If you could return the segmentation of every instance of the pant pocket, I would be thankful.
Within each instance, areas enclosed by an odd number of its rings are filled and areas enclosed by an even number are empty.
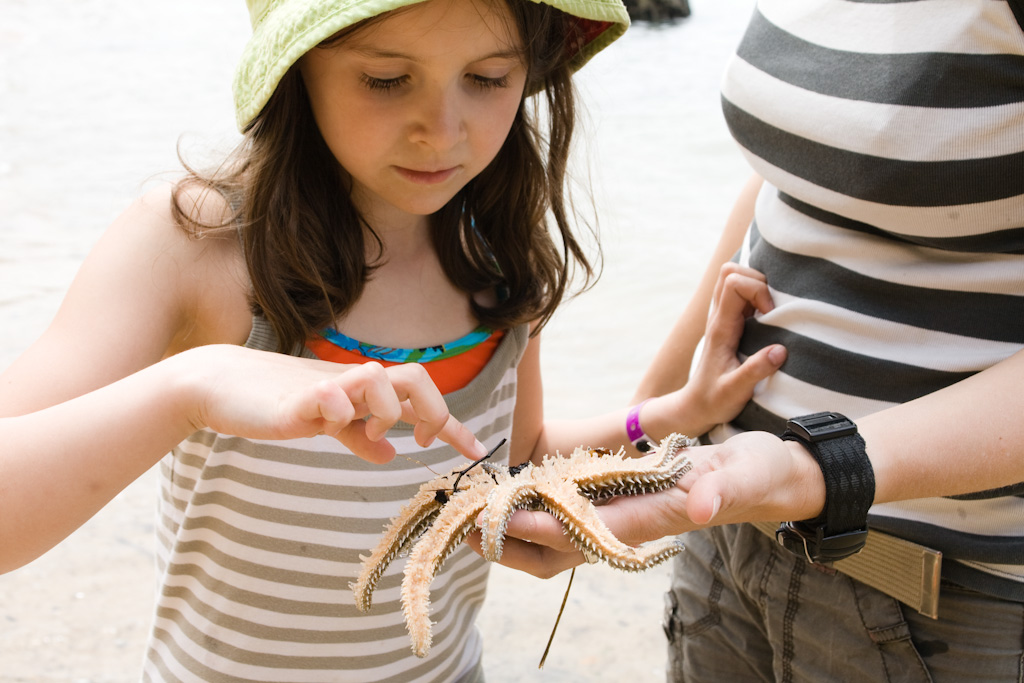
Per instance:
[[[667,641],[668,650],[667,657],[667,681],[683,681],[683,661],[682,639],[684,630],[678,598],[672,589],[665,593],[665,605],[662,625]]]
[[[726,555],[731,550],[733,529],[715,529],[692,532],[684,537],[685,551],[674,559],[672,587],[665,597],[663,627],[668,643],[668,680],[673,682],[702,683],[765,681],[773,681],[771,649],[765,638],[755,603],[739,589],[728,569]]]
[[[924,661],[914,642],[910,626],[905,618],[904,609],[911,609],[902,605],[896,600],[860,582],[851,579],[858,608],[865,628],[880,654],[887,681],[891,683],[932,683],[932,678]]]

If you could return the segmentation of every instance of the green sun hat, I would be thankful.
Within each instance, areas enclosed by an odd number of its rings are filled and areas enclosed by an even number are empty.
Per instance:
[[[405,6],[412,5],[426,0],[246,0],[253,28],[253,35],[243,51],[233,85],[237,125],[243,131],[267,103],[282,77],[299,58],[318,44],[343,29],[365,19]],[[580,19],[576,41],[573,67],[577,69],[623,34],[629,25],[629,18],[622,0],[542,0],[547,4]]]

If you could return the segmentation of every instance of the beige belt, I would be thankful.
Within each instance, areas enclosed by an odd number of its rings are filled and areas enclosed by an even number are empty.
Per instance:
[[[942,553],[879,531],[869,529],[867,541],[862,551],[855,555],[833,563],[835,569],[904,603],[930,618],[938,618],[938,607]],[[778,523],[759,522],[751,524],[774,540]]]

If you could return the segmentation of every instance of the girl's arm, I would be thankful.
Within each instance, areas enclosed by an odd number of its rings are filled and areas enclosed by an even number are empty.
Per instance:
[[[757,382],[775,372],[785,359],[785,349],[779,345],[770,346],[740,363],[735,356],[745,319],[756,312],[766,313],[773,307],[763,274],[728,261],[741,243],[752,214],[753,198],[761,182],[757,178],[746,185],[699,289],[700,302],[689,305],[649,369],[639,395],[645,398],[655,391],[654,397],[641,407],[640,420],[647,435],[658,441],[674,431],[696,436],[735,416],[749,399]],[[537,462],[545,454],[568,453],[579,444],[632,449],[625,430],[628,407],[589,419],[565,421],[543,420],[542,387],[540,372],[540,336],[532,338],[519,367],[519,384],[515,420],[516,434],[513,441],[513,463],[532,459]],[[693,379],[689,379],[689,369],[696,345],[703,338],[706,347]]]
[[[763,181],[759,176],[754,175],[744,185],[728,217],[717,246],[697,288],[647,370],[638,387],[634,399],[634,403],[653,396],[660,396],[681,388],[687,383],[693,358],[705,330],[709,309],[722,266],[732,258],[741,246],[745,235],[753,219],[755,202]]]
[[[187,239],[170,218],[168,191],[149,194],[115,222],[84,263],[53,322],[36,343],[0,377],[0,571],[9,570],[33,559],[70,533],[192,431],[203,426],[252,438],[286,438],[326,432],[350,446],[359,455],[377,463],[394,456],[390,445],[378,439],[399,418],[416,424],[416,439],[423,445],[439,436],[466,455],[480,457],[485,449],[448,413],[440,394],[418,366],[386,371],[376,365],[349,367],[240,348],[250,329],[246,282],[235,238]]]
[[[210,427],[218,432],[262,439],[290,439],[325,434],[335,437],[371,462],[386,462],[394,456],[394,449],[380,438],[399,418],[416,424],[416,440],[424,446],[437,437],[482,456],[483,448],[461,424],[449,416],[442,397],[420,366],[406,365],[385,369],[374,363],[350,366],[291,357],[229,345],[210,345],[183,352],[93,392],[27,415],[0,419],[0,442],[4,443],[0,471],[0,573],[17,567],[39,556],[77,528],[180,441],[199,428]]]

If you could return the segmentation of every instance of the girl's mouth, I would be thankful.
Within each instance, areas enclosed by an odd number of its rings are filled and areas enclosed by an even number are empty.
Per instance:
[[[408,180],[417,184],[430,185],[443,183],[457,173],[459,169],[458,166],[435,171],[423,171],[395,166],[398,173]]]

